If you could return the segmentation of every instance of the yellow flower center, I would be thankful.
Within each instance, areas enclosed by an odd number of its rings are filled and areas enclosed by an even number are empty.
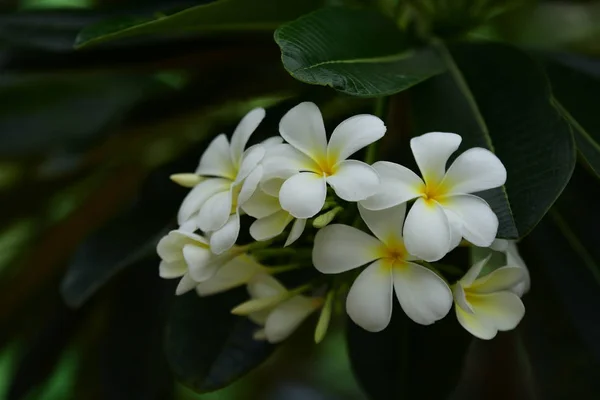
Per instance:
[[[323,174],[326,176],[329,176],[334,175],[337,169],[335,160],[331,160],[326,157],[318,157],[317,162],[319,169],[318,173]]]
[[[419,190],[422,197],[426,202],[426,203],[431,205],[435,202],[440,203],[444,203],[445,197],[449,191],[448,185],[447,185],[441,183],[436,185],[430,185],[424,184]]]
[[[400,240],[396,240],[392,241],[389,241],[387,245],[382,243],[378,251],[378,257],[384,261],[385,270],[388,270],[392,268],[400,268],[405,265],[408,254],[405,247],[403,242]]]

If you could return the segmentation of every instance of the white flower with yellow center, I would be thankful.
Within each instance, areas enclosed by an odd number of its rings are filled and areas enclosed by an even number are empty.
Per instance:
[[[203,236],[184,230],[172,230],[157,243],[157,252],[161,260],[159,268],[159,275],[164,279],[181,278],[175,293],[180,295],[194,289],[198,283],[211,279],[217,272],[221,268],[242,254],[243,250],[239,248],[233,248],[219,256],[212,253],[208,242]]]
[[[264,156],[266,149],[261,145],[255,145],[243,151],[251,135],[265,116],[265,109],[259,108],[251,111],[240,121],[233,134],[230,143],[224,134],[217,136],[210,144],[202,156],[195,174],[200,177],[209,177],[197,183],[184,200],[177,215],[180,226],[193,219],[196,224],[197,228],[205,232],[212,232],[210,239],[211,249],[217,254],[225,251],[234,244],[239,233],[239,207],[254,193],[262,175],[262,169],[259,164]],[[172,178],[177,182],[182,181],[181,175],[176,175]],[[184,182],[190,182],[189,174],[185,174]]]
[[[480,277],[481,271],[490,257],[485,258],[473,265],[463,278],[458,281],[453,287],[453,293],[457,318],[460,324],[473,335],[481,339],[489,340],[495,337],[498,331],[506,331],[514,329],[524,316],[525,308],[519,296],[511,291],[514,286],[523,280],[524,268],[513,266],[507,266],[499,268],[488,274]]]
[[[408,253],[402,237],[402,227],[407,206],[403,204],[385,210],[377,211],[370,211],[359,206],[360,215],[375,237],[353,227],[337,224],[327,226],[316,233],[313,253],[313,264],[320,272],[328,274],[341,273],[370,263],[358,276],[350,289],[346,302],[347,313],[354,322],[368,331],[377,332],[382,330],[390,323],[394,291],[404,312],[415,322],[425,325],[431,324],[447,315],[452,305],[452,295],[450,289],[444,280],[431,270],[414,262],[417,258]]]
[[[459,244],[462,237],[477,246],[484,247],[490,246],[496,236],[499,220],[486,201],[472,193],[502,186],[506,180],[506,170],[500,160],[491,151],[481,148],[471,148],[458,156],[446,171],[446,164],[449,158],[458,148],[462,139],[458,134],[439,132],[433,132],[411,139],[410,143],[413,154],[423,177],[422,179],[406,167],[388,162],[378,162],[373,165],[381,177],[381,183],[376,194],[361,202],[365,208],[373,210],[383,209],[417,199],[408,213],[404,226],[404,241],[409,252],[426,261],[437,261]]]
[[[279,281],[267,274],[257,274],[249,282],[247,288],[252,300],[261,300],[264,306],[260,310],[248,314],[249,318],[258,325],[265,327],[254,334],[256,340],[265,339],[272,343],[279,343],[291,335],[309,315],[323,306],[323,299],[310,297],[288,291]]]
[[[328,143],[322,116],[318,108],[314,103],[304,102],[293,108],[281,119],[279,128],[281,136],[290,144],[279,148],[278,163],[271,163],[278,169],[297,171],[283,183],[279,192],[281,207],[295,217],[302,219],[313,217],[322,209],[326,198],[328,183],[341,199],[348,201],[358,201],[366,198],[374,193],[379,183],[378,174],[372,167],[360,161],[346,159],[351,155],[368,145],[378,140],[384,135],[386,127],[380,119],[371,115],[358,115],[345,120],[336,127]],[[271,172],[266,166],[264,172]]]
[[[260,264],[251,256],[247,254],[242,254],[221,266],[211,278],[202,282],[197,284],[196,289],[197,294],[202,297],[224,292],[233,288],[247,284],[256,274],[266,273],[266,268]]]

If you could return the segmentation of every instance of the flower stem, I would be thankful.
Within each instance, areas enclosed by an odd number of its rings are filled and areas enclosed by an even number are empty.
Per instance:
[[[271,275],[273,275],[293,270],[298,269],[303,265],[300,264],[290,264],[286,265],[282,265],[278,266],[268,267],[267,268],[266,272]]]

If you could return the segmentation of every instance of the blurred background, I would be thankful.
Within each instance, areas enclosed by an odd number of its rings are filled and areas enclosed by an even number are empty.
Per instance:
[[[175,382],[163,351],[164,326],[174,291],[173,283],[158,278],[158,260],[153,254],[156,240],[173,226],[176,210],[186,191],[168,180],[171,173],[193,171],[208,141],[220,132],[231,133],[240,117],[256,106],[268,107],[267,116],[254,140],[277,134],[277,123],[286,110],[304,99],[316,102],[322,109],[329,128],[353,113],[372,112],[372,101],[340,96],[331,90],[301,84],[288,75],[281,64],[280,53],[269,31],[236,36],[156,35],[111,42],[105,45],[75,50],[76,37],[82,29],[100,21],[128,17],[147,18],[159,12],[167,14],[209,1],[173,0],[0,0],[0,400],[118,399],[270,399],[366,399],[353,376],[347,354],[342,320],[335,322],[322,345],[312,345],[312,323],[308,323],[260,367],[227,388],[201,396]],[[536,1],[524,0],[518,8],[471,30],[470,36],[509,41],[534,50],[586,55],[573,63],[600,77],[600,1]],[[571,308],[560,300],[559,290],[548,283],[549,293],[533,289],[524,326],[532,332],[525,340],[540,346],[535,358],[547,367],[540,373],[548,394],[566,395],[598,393],[597,354],[590,354],[584,344],[592,339],[571,326]],[[544,287],[547,278],[532,267],[533,286]],[[396,119],[401,121],[403,96],[395,97]],[[400,121],[390,121],[390,131],[405,129]],[[387,1],[374,2],[377,7],[386,7]],[[515,344],[501,334],[499,341]],[[498,356],[490,346],[489,359]],[[534,250],[528,260],[540,256]],[[590,179],[580,170],[581,180]]]

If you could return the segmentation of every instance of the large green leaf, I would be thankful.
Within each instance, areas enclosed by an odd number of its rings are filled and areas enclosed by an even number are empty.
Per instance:
[[[224,387],[245,374],[260,364],[271,354],[274,347],[267,342],[253,339],[253,333],[260,328],[246,318],[234,316],[229,312],[232,308],[247,299],[243,287],[217,295],[201,298],[194,292],[178,297],[174,301],[167,328],[166,343],[166,354],[175,375],[188,386],[199,392],[210,392]]]
[[[323,0],[293,0],[282,2],[278,0],[218,0],[208,4],[200,5],[169,15],[158,14],[150,18],[126,18],[98,23],[82,30],[78,36],[76,42],[76,47],[82,47],[118,39],[143,35],[156,35],[191,34],[189,33],[204,34],[237,31],[272,31],[283,22],[291,20],[320,6]]]
[[[290,74],[299,80],[307,83],[328,86],[347,94],[364,97],[390,95],[406,89],[441,72],[444,65],[431,49],[415,49],[408,47],[406,35],[398,30],[393,22],[375,11],[337,7],[317,11],[282,26],[275,31],[275,40],[281,48],[283,64]]]
[[[420,398],[427,399],[444,399],[453,392],[460,377],[464,357],[472,337],[460,326],[452,313],[442,320],[430,326],[420,326],[409,320],[399,307],[395,307],[394,313],[390,325],[380,333],[369,333],[349,320],[347,328],[347,341],[349,354],[353,371],[358,381],[371,399],[376,400]]]
[[[566,119],[572,126],[577,147],[580,153],[596,174],[600,176],[600,115],[597,104],[600,91],[600,77],[592,76],[555,62],[549,62],[546,67],[552,85],[557,107],[564,115]]]
[[[497,44],[463,44],[448,49],[440,44],[440,50],[448,66],[448,72],[415,87],[411,94],[416,134],[434,131],[456,132],[464,138],[459,152],[474,146],[487,148],[495,152],[505,165],[508,175],[505,187],[484,192],[480,195],[488,201],[498,216],[500,222],[498,237],[516,239],[529,233],[545,214],[560,194],[570,178],[575,164],[575,148],[570,127],[551,102],[552,94],[544,74],[528,56],[513,48]]]

